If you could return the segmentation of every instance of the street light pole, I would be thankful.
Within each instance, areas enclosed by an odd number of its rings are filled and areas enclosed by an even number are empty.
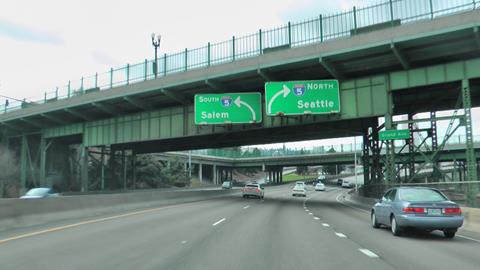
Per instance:
[[[155,38],[155,33],[152,33],[151,37],[152,39],[152,46],[154,47],[155,55],[154,62],[153,71],[155,78],[157,78],[158,70],[157,59],[158,59],[157,55],[157,51],[160,46],[161,39],[161,35],[156,35],[156,41]]]

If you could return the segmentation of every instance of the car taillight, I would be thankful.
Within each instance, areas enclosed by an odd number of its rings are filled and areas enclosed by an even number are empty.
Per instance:
[[[257,193],[261,191],[260,190],[258,187],[256,190]]]
[[[444,214],[461,214],[461,209],[459,208],[444,208]]]
[[[413,207],[405,207],[407,208],[403,208],[403,212],[406,213],[426,213],[425,208]]]

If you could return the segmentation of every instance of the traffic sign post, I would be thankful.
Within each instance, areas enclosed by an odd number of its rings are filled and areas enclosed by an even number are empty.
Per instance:
[[[388,130],[380,131],[379,134],[379,140],[399,140],[410,139],[411,134],[409,129],[403,129],[401,130]]]
[[[261,93],[224,93],[222,94],[199,94],[195,95],[194,104],[195,124],[198,125],[233,124],[261,123],[262,119],[261,98]]]
[[[267,116],[286,115],[324,114],[340,113],[339,80],[313,80],[311,81],[300,81],[278,82],[267,82],[265,85],[265,98],[266,112]]]

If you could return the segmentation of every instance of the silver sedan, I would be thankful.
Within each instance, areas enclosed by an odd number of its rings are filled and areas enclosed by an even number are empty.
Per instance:
[[[462,226],[464,219],[460,207],[455,203],[451,201],[443,194],[439,191],[435,189],[423,187],[396,187],[388,190],[381,199],[373,207],[371,211],[371,220],[373,228],[378,228],[382,225],[389,226],[393,235],[398,236],[407,228],[414,228],[428,231],[441,230],[446,238],[453,238],[458,228]]]

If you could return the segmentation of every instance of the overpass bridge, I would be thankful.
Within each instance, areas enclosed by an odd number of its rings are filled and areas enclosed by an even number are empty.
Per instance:
[[[272,182],[278,183],[283,181],[281,172],[284,167],[325,165],[348,164],[355,164],[354,155],[357,152],[357,160],[362,160],[362,144],[356,146],[355,145],[337,145],[333,146],[302,149],[302,151],[287,149],[276,152],[258,150],[257,152],[247,150],[244,152],[254,152],[248,156],[242,156],[237,152],[220,149],[197,150],[186,152],[168,152],[155,154],[159,160],[167,161],[177,158],[185,162],[185,166],[195,170],[200,180],[203,181],[203,174],[206,169],[210,170],[209,174],[214,184],[218,184],[232,177],[232,170],[236,168],[254,167],[259,168],[266,172]],[[465,143],[461,142],[461,138],[460,136],[453,138],[451,143],[447,144],[439,154],[437,162],[453,162],[455,167],[463,167],[466,160],[465,151]],[[417,153],[414,159],[419,163],[424,163],[428,162],[427,156],[432,154],[431,149],[424,151],[424,155]],[[476,137],[474,145],[475,149],[475,158],[480,161],[480,137]],[[396,149],[400,158],[404,160],[410,156],[408,152],[400,152],[402,146],[397,146]],[[384,148],[381,152],[383,164],[385,161],[386,152]],[[398,173],[397,177],[404,176],[399,173],[405,173],[397,168]],[[336,149],[336,152],[329,152],[324,150],[327,149]],[[399,167],[407,162],[398,162],[397,167]]]
[[[432,142],[435,153],[443,147],[436,134],[436,121],[450,121],[449,137],[461,127],[465,127],[468,180],[476,179],[476,160],[473,144],[470,109],[480,105],[480,13],[475,2],[455,2],[444,0],[412,2],[399,0],[386,2],[330,16],[323,16],[302,22],[287,25],[218,43],[209,43],[204,47],[169,55],[82,78],[77,84],[70,82],[53,93],[46,93],[41,101],[28,101],[3,107],[0,122],[2,142],[20,156],[20,187],[26,187],[35,184],[50,185],[49,175],[55,172],[71,182],[79,182],[83,191],[88,189],[89,178],[88,167],[91,149],[102,152],[102,166],[107,166],[107,187],[119,186],[117,168],[120,159],[125,164],[127,154],[134,163],[135,154],[220,147],[364,135],[363,157],[365,165],[366,182],[383,180],[383,170],[392,180],[397,162],[392,140],[386,142],[387,162],[381,163],[378,133],[383,129],[392,129],[401,124],[408,124],[411,134],[420,133]],[[331,78],[339,79],[341,112],[328,115],[268,116],[263,112],[263,122],[254,124],[205,126],[194,124],[193,95],[201,93],[263,92],[265,82]],[[425,140],[418,142],[413,138],[408,141],[408,149],[412,157],[409,161],[409,174],[414,175],[421,169],[413,157]],[[451,116],[437,117],[434,113],[441,110],[456,110]],[[431,118],[413,119],[414,114],[431,111]],[[409,114],[409,120],[396,121],[393,116]],[[429,128],[416,128],[418,122],[431,123]],[[437,162],[438,154],[429,157],[430,162]],[[379,124],[379,116],[384,118],[384,124]]]

